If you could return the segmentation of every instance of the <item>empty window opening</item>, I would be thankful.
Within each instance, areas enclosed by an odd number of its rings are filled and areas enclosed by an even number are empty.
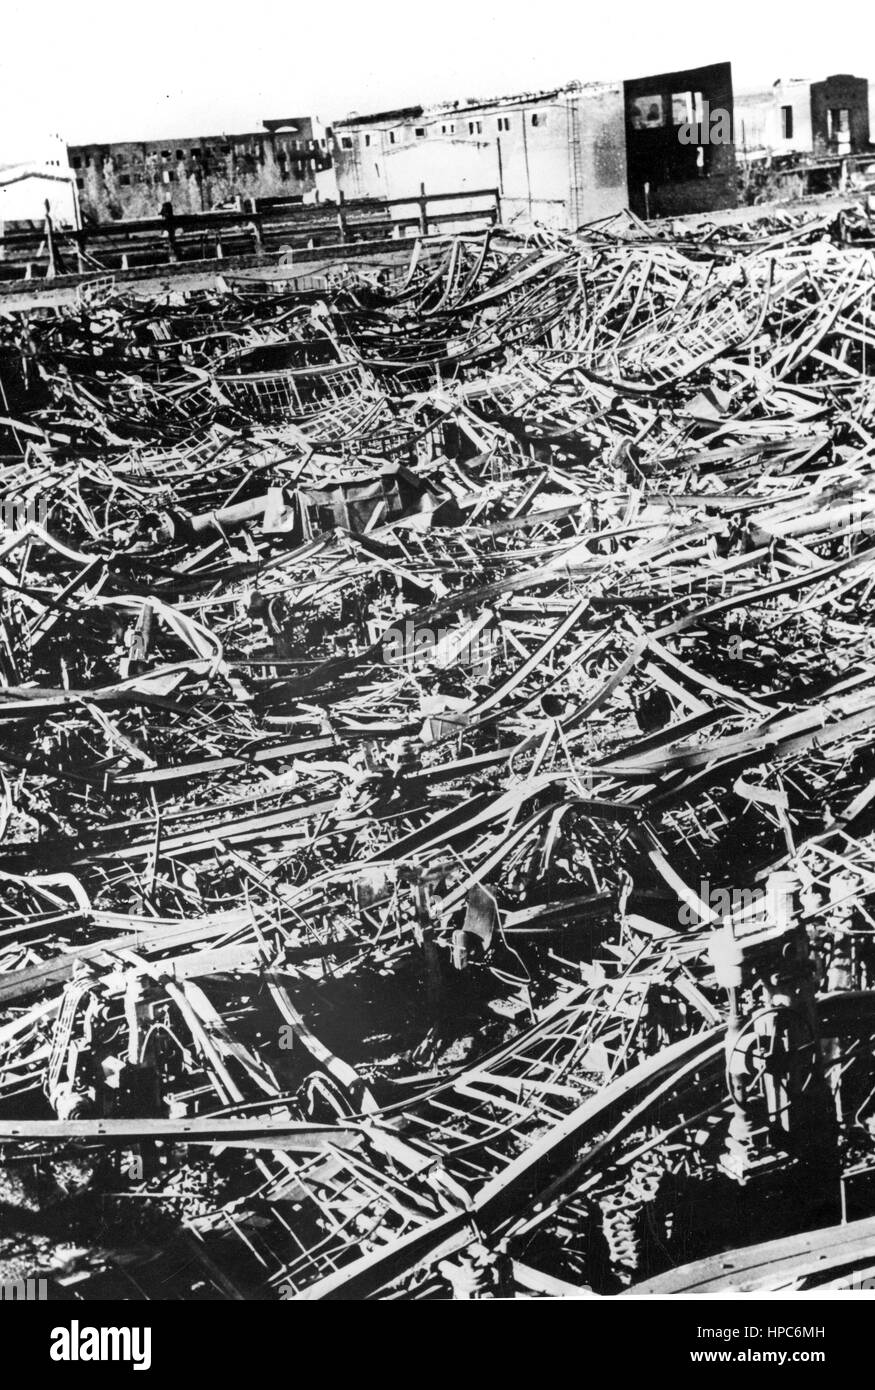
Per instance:
[[[638,130],[662,127],[664,123],[663,98],[659,93],[635,97],[631,104],[629,115],[632,128]]]
[[[787,140],[793,138],[793,106],[785,105],[781,107],[781,128],[782,138]]]
[[[672,93],[671,99],[672,107],[672,123],[676,125],[691,124],[693,120],[693,95],[691,91]]]
[[[828,134],[830,139],[845,139],[849,137],[850,129],[849,108],[829,108],[828,113]]]

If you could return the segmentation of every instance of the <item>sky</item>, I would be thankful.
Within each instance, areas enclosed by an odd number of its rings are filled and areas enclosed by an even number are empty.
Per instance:
[[[571,80],[605,80],[731,60],[736,91],[768,85],[778,76],[818,78],[841,71],[875,78],[875,3],[871,0],[845,0],[831,9],[820,0],[674,0],[503,0],[434,0],[429,5],[402,0],[332,0],[298,5],[282,0],[151,0],[144,6],[112,0],[5,0],[0,58],[0,163],[35,155],[34,143],[55,132],[71,144],[256,130],[264,118],[313,115],[328,123],[353,111],[368,112],[417,102],[460,99],[557,86]]]

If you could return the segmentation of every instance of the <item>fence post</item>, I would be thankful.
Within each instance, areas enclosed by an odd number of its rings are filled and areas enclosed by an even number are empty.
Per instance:
[[[45,199],[45,221],[48,261],[47,278],[54,278],[58,272],[58,264],[53,225],[50,209],[50,201]]]
[[[428,235],[427,201],[424,183],[420,183],[419,214],[419,227],[420,235],[424,236]]]
[[[337,219],[341,244],[347,242],[347,225],[345,211],[345,195],[342,191],[338,191],[338,208]]]

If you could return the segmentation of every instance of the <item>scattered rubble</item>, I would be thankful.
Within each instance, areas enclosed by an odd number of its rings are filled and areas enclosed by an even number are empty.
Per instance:
[[[615,1293],[737,1242],[740,1204],[751,1243],[875,1211],[871,1039],[875,1029],[875,648],[875,260],[843,217],[658,232],[628,216],[572,238],[493,235],[423,238],[397,274],[348,266],[295,286],[234,278],[149,300],[111,282],[69,307],[0,320],[0,520],[0,1146],[17,1199],[4,1200],[0,1264],[19,1239],[60,1298],[460,1298]]]

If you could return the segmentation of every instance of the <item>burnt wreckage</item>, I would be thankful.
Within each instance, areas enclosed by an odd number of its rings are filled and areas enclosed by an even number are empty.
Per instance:
[[[47,1277],[56,1298],[434,1299],[815,1286],[875,1264],[875,666],[871,622],[875,600],[875,271],[866,221],[845,214],[685,232],[619,217],[576,238],[497,234],[419,239],[408,264],[349,265],[296,281],[223,276],[213,288],[146,294],[117,283],[80,288],[76,303],[6,315],[0,324],[4,530],[0,534],[0,1169],[2,1277]]]

